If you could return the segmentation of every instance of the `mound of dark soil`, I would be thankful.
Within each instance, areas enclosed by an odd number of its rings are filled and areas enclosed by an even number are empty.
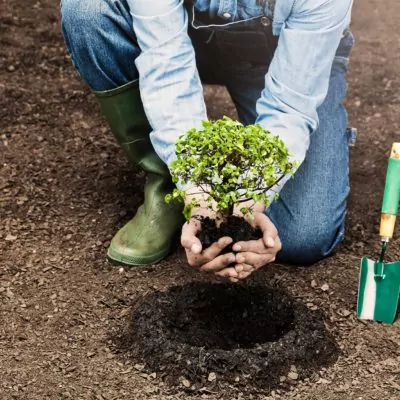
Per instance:
[[[242,390],[270,390],[280,384],[280,376],[290,376],[295,380],[303,378],[335,361],[339,351],[332,337],[327,333],[321,314],[310,311],[302,304],[279,290],[260,286],[244,286],[225,284],[204,284],[197,283],[184,286],[174,287],[164,292],[157,292],[147,296],[136,304],[129,327],[116,342],[118,350],[138,363],[144,363],[148,371],[160,373],[169,384],[178,385],[185,379],[186,386],[196,389],[217,385],[221,387],[234,385]]]

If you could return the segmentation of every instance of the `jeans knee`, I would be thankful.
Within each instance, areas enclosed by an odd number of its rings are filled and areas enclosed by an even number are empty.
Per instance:
[[[73,64],[81,77],[94,91],[104,91],[118,87],[138,78],[138,74],[135,61],[141,52],[132,28],[131,17],[125,1],[109,0],[62,0],[61,6],[62,28],[66,46],[71,57]]]
[[[282,262],[298,265],[310,265],[330,255],[341,242],[344,236],[344,223],[342,222],[339,224],[333,221],[328,223],[326,220],[321,220],[320,223],[307,224],[307,221],[293,221],[288,228],[279,232],[282,243],[282,249],[277,258]]]
[[[94,33],[99,30],[99,19],[101,15],[101,0],[61,0],[61,14],[62,28],[68,47],[78,44],[83,42],[85,38],[93,38]]]

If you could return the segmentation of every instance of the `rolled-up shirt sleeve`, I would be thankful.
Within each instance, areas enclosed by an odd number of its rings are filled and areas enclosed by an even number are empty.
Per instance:
[[[179,136],[185,133],[192,128],[200,128],[202,120],[207,118],[202,87],[196,65],[194,50],[187,31],[188,25],[188,16],[181,0],[127,0],[133,20],[133,28],[142,52],[135,61],[140,75],[139,83],[141,96],[146,114],[152,129],[150,137],[155,150],[162,160],[169,166],[176,156],[175,151],[175,143]]]
[[[279,26],[279,38],[278,46],[265,79],[265,87],[256,105],[258,117],[256,121],[273,133],[279,135],[288,148],[292,158],[300,164],[304,161],[310,140],[310,134],[318,128],[318,117],[317,110],[324,100],[327,94],[330,74],[334,57],[343,33],[350,23],[352,0],[297,0],[292,2],[292,8],[279,7],[277,2],[275,29]],[[273,191],[278,192],[288,179],[284,179]],[[278,26],[280,18],[283,22]],[[287,11],[287,15],[282,14]]]

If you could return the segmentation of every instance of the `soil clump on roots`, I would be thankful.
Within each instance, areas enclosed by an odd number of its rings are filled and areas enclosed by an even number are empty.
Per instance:
[[[216,388],[252,392],[268,392],[282,383],[281,376],[288,377],[287,385],[335,362],[339,353],[338,347],[332,337],[326,330],[321,314],[310,310],[278,289],[260,286],[194,283],[184,286],[175,286],[166,291],[151,293],[135,304],[129,325],[114,342],[118,353],[136,363],[143,363],[148,372],[155,372],[174,388],[183,384],[193,391]]]
[[[201,226],[201,230],[198,235],[198,237],[204,249],[210,246],[221,238],[227,236],[233,238],[233,243],[222,250],[221,254],[227,253],[232,251],[233,244],[240,241],[258,240],[258,239],[262,238],[262,233],[260,229],[255,229],[242,218],[235,216],[229,216],[226,221],[222,222],[218,228],[215,220],[208,217],[200,218]]]

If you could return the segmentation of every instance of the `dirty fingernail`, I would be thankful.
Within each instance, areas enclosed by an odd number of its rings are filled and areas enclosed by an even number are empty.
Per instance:
[[[197,244],[193,244],[191,248],[191,251],[196,254],[199,254],[201,251],[201,246]]]

